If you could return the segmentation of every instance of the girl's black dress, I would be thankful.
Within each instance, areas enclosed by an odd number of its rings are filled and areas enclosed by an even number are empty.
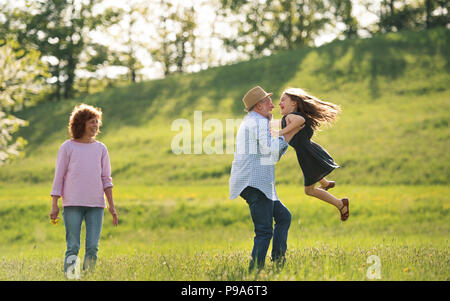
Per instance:
[[[289,114],[294,114],[302,116],[305,120],[305,127],[293,136],[289,143],[296,151],[297,157],[304,176],[304,185],[309,186],[316,183],[335,169],[341,167],[335,163],[331,156],[318,144],[310,140],[314,132],[311,126],[310,120],[303,113],[297,112],[293,112]],[[282,128],[286,127],[286,115],[282,119]]]

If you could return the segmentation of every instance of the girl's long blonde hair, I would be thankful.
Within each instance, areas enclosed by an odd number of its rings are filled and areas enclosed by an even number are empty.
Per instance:
[[[337,117],[341,110],[340,106],[330,102],[326,102],[319,99],[311,95],[302,89],[298,88],[288,88],[283,93],[289,96],[293,100],[297,102],[297,111],[303,113],[309,119],[311,123],[311,127],[316,131],[322,124],[330,125],[337,120]]]

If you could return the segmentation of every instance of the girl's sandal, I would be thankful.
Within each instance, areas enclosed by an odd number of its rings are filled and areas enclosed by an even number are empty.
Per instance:
[[[343,198],[345,199],[342,199],[343,205],[339,210],[341,214],[341,221],[346,221],[348,219],[349,215],[349,202],[347,198]],[[344,209],[344,207],[347,207],[347,211],[344,213],[342,213],[342,209]]]
[[[335,187],[335,182],[333,181],[329,181],[329,184],[325,187],[318,187],[325,190],[326,190],[330,189],[334,187]]]

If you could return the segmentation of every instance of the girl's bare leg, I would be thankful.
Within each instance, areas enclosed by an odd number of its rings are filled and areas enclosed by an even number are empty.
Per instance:
[[[315,188],[315,184],[309,186],[305,186],[305,192],[307,195],[315,197],[320,199],[333,205],[339,209],[339,210],[343,207],[343,203],[342,200],[338,199],[326,191],[320,188]],[[344,207],[342,213],[344,213],[348,210]]]
[[[320,180],[319,181],[321,185],[321,187],[326,187],[328,186],[330,182],[324,177],[325,178],[323,178]]]

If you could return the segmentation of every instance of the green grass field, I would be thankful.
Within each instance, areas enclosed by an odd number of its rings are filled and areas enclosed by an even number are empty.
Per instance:
[[[335,187],[335,194],[351,196],[351,218],[343,224],[335,208],[318,200],[304,196],[301,186],[281,185],[279,195],[293,215],[288,242],[287,264],[282,271],[275,270],[268,257],[265,271],[258,275],[246,273],[252,245],[253,231],[248,208],[244,200],[227,200],[228,186],[145,187],[133,186],[117,187],[115,191],[120,223],[118,228],[112,227],[111,218],[106,211],[100,246],[98,265],[94,273],[83,275],[83,280],[345,280],[367,280],[368,256],[375,255],[381,259],[381,280],[449,280],[449,226],[450,188],[441,186],[387,186],[383,187],[351,186]],[[25,189],[21,187],[0,189],[2,222],[0,273],[0,280],[65,280],[62,268],[65,246],[63,224],[51,225],[47,217],[49,210],[47,186],[32,186]],[[83,246],[79,255],[82,260],[84,252]]]
[[[194,74],[174,75],[164,79],[111,89],[79,99],[43,104],[21,111],[17,115],[30,123],[18,133],[29,142],[22,157],[0,168],[0,280],[65,280],[62,268],[65,246],[63,223],[51,225],[48,219],[51,186],[58,147],[68,138],[67,127],[69,115],[74,105],[83,102],[101,107],[103,112],[103,127],[98,139],[107,145],[112,163],[115,202],[119,213],[119,228],[113,228],[110,216],[106,211],[96,272],[82,276],[85,280],[368,280],[366,272],[374,264],[366,262],[370,255],[379,256],[381,266],[381,280],[450,280],[449,264],[450,150],[449,114],[450,110],[450,30],[438,29],[418,33],[406,32],[378,36],[368,39],[337,41],[321,47],[282,52],[269,57],[211,69]],[[170,144],[177,132],[171,131],[171,123],[178,118],[193,119],[193,111],[202,111],[203,119],[216,118],[220,120],[243,118],[244,114],[241,100],[246,91],[257,84],[274,93],[274,117],[279,119],[278,98],[285,87],[294,86],[305,88],[318,97],[340,104],[343,112],[336,124],[317,133],[313,139],[325,147],[341,167],[329,176],[339,184],[331,191],[338,197],[349,196],[351,204],[349,221],[342,223],[337,210],[324,202],[305,196],[303,182],[294,152],[290,149],[276,166],[277,193],[293,215],[288,242],[287,264],[282,271],[276,270],[267,258],[267,268],[258,275],[246,273],[254,235],[247,204],[241,199],[228,201],[228,182],[233,154],[173,155]]]

